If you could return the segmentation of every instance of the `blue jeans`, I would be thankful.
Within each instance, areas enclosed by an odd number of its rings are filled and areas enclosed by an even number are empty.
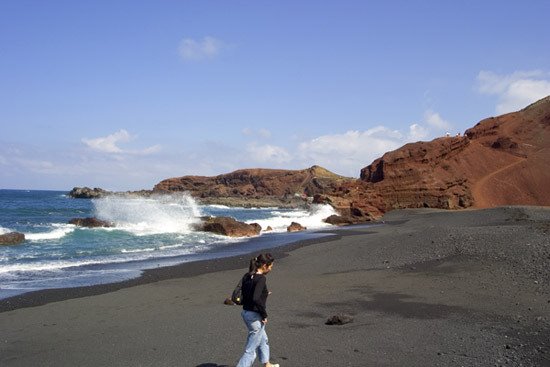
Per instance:
[[[260,314],[256,312],[243,310],[241,314],[248,330],[248,335],[244,354],[239,361],[237,367],[251,367],[256,359],[256,355],[258,354],[260,362],[264,364],[269,362],[270,354],[267,335],[265,331],[265,324],[261,323],[262,318]]]

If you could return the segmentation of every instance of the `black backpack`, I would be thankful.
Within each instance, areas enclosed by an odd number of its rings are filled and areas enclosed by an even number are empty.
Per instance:
[[[233,291],[231,296],[231,300],[236,304],[238,305],[242,305],[242,277]]]

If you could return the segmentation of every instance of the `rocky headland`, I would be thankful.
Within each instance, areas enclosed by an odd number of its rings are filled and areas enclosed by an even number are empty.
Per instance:
[[[244,169],[212,177],[200,176],[183,176],[162,180],[151,190],[122,193],[112,193],[100,189],[76,188],[69,194],[74,197],[99,197],[112,194],[141,196],[187,192],[204,204],[216,204],[247,207],[297,207],[314,203],[326,203],[332,205],[340,215],[326,219],[330,222],[341,225],[364,222],[379,218],[385,213],[393,209],[408,208],[438,208],[442,209],[483,208],[505,205],[550,205],[550,163],[550,96],[519,111],[482,120],[462,135],[451,137],[440,137],[428,142],[409,143],[398,149],[385,154],[361,170],[359,179],[340,176],[318,166],[300,170],[264,169]]]

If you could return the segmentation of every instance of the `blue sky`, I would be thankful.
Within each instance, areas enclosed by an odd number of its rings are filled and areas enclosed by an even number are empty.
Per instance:
[[[540,1],[210,1],[58,1],[0,0],[0,188],[39,189],[66,189],[84,185],[116,190],[151,188],[163,178],[185,175],[214,175],[251,167],[302,169],[317,164],[343,175],[358,177],[360,169],[379,156],[406,143],[464,131],[486,117],[516,110],[550,93],[549,1]]]

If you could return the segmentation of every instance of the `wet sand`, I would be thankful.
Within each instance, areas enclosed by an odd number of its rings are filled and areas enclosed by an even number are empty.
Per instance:
[[[272,294],[268,300],[269,323],[267,327],[274,361],[284,366],[550,366],[550,208],[504,207],[494,209],[453,212],[426,209],[394,211],[384,216],[384,225],[333,230],[334,236],[283,247],[274,252],[278,259],[267,281]],[[242,353],[246,336],[238,306],[227,306],[222,303],[247,268],[248,258],[244,256],[149,270],[141,278],[121,283],[83,288],[43,291],[0,301],[0,366],[234,366]],[[353,316],[353,322],[345,325],[324,325],[327,318],[340,312]]]

